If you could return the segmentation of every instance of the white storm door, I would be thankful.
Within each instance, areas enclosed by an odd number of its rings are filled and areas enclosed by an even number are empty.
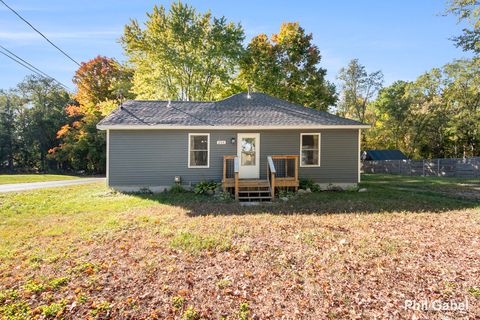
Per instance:
[[[238,133],[237,140],[237,155],[239,159],[239,178],[248,179],[258,179],[260,171],[260,133]]]

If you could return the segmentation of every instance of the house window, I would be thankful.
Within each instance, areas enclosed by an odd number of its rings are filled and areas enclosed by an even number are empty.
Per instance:
[[[189,135],[189,153],[188,168],[209,168],[209,162],[210,136],[209,134],[191,133]]]
[[[301,133],[300,146],[301,161],[300,165],[303,167],[313,167],[320,166],[320,133]]]
[[[256,138],[252,137],[245,137],[240,140],[241,142],[241,165],[244,166],[255,166],[256,164]]]

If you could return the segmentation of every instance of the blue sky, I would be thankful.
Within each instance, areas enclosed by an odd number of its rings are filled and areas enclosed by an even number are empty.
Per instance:
[[[309,32],[313,34],[314,43],[319,47],[322,55],[321,66],[327,69],[327,78],[335,82],[339,69],[353,58],[359,58],[369,71],[382,70],[385,76],[385,85],[397,80],[412,80],[422,73],[434,67],[438,67],[455,59],[470,56],[455,47],[449,38],[460,33],[462,26],[456,24],[456,18],[441,16],[446,4],[441,0],[417,0],[389,1],[371,0],[353,1],[282,1],[278,0],[260,1],[192,1],[188,2],[201,11],[211,10],[215,16],[225,15],[230,21],[240,22],[245,29],[247,41],[259,33],[271,34],[277,32],[282,21],[297,21]],[[59,46],[79,61],[85,61],[98,55],[114,57],[121,61],[125,59],[118,40],[123,31],[123,27],[131,19],[145,20],[145,13],[151,10],[155,3],[169,6],[170,1],[91,0],[76,1],[44,0],[4,0]],[[7,48],[45,72],[73,88],[71,80],[77,66],[62,55],[0,3],[0,44]],[[29,71],[0,55],[0,88],[14,87]]]

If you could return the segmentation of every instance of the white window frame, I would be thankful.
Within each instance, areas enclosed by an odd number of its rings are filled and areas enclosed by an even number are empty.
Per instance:
[[[313,133],[301,133],[300,136],[300,147],[299,145],[300,150],[299,154],[300,160],[300,167],[320,167],[321,163],[321,133],[315,132]],[[303,152],[302,145],[302,139],[304,135],[317,135],[318,137],[318,164],[309,165],[305,164],[306,165],[302,164],[302,150]]]
[[[209,168],[210,166],[210,133],[189,133],[188,136],[188,168]],[[204,166],[191,165],[191,157],[190,159],[191,153],[191,137],[193,136],[207,136],[207,164],[208,165]]]

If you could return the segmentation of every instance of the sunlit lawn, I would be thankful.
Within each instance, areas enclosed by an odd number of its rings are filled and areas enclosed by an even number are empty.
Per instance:
[[[29,182],[41,182],[50,181],[65,180],[78,179],[81,177],[68,175],[48,174],[0,174],[0,184],[28,183]]]

